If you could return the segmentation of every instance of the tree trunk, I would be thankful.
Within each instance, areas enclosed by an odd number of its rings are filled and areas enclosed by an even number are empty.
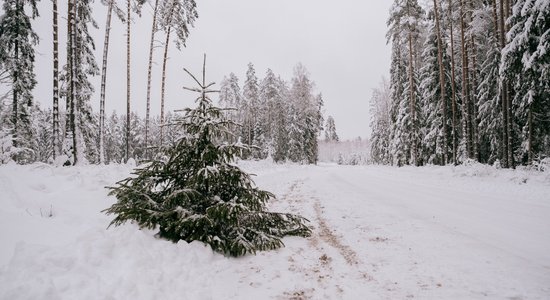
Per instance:
[[[77,10],[78,0],[73,0],[72,4],[69,8],[70,36],[70,102],[70,127],[72,135],[72,145],[73,165],[76,165],[78,162],[77,154],[78,156],[77,141],[76,127],[75,118],[76,108],[75,104],[76,98],[76,67],[76,46],[77,24]]]
[[[105,36],[103,54],[101,81],[100,107],[99,126],[99,156],[100,164],[105,164],[104,149],[104,139],[105,117],[105,101],[106,79],[108,56],[108,51],[111,23],[114,0],[110,0],[108,5],[107,20],[106,19]]]
[[[507,168],[511,165],[509,163],[509,159],[508,134],[508,122],[507,113],[508,109],[507,90],[505,82],[501,82],[501,90],[502,112],[502,119],[503,123],[502,134],[502,138],[503,158],[502,156],[503,164],[502,162],[503,167]],[[500,26],[500,44],[502,50],[505,45],[505,26],[504,21],[505,17],[504,6],[504,0],[500,0],[499,6],[500,12],[500,16],[499,20]]]
[[[533,103],[532,101],[529,105],[529,117],[528,115],[529,121],[529,134],[527,142],[527,149],[528,153],[527,164],[532,165],[533,163]]]
[[[453,28],[452,5],[452,0],[449,0],[448,6],[449,22],[450,33],[451,53],[451,81],[452,99],[452,128],[453,150],[453,164],[458,164],[457,157],[457,122],[456,99],[456,82],[455,59],[454,32]]]
[[[149,131],[150,115],[151,89],[152,71],[153,57],[154,43],[154,39],[156,31],[156,26],[157,20],[156,22],[158,7],[158,0],[155,0],[155,5],[154,5],[152,26],[150,43],[149,54],[148,73],[147,90],[146,109],[145,132],[145,156],[149,159],[149,149],[148,151],[149,143]]]
[[[447,106],[446,102],[445,81],[445,72],[443,64],[443,53],[442,40],[440,28],[439,14],[438,9],[437,0],[434,0],[434,7],[436,26],[437,33],[438,53],[439,74],[440,80],[440,89],[441,107],[443,119],[443,151],[442,164],[447,165],[448,142],[447,131]]]
[[[512,111],[513,107],[512,100],[512,95],[509,95],[512,89],[509,83],[505,81],[506,87],[506,99],[507,103],[506,107],[507,129],[507,135],[508,159],[509,167],[515,169],[515,163],[513,145],[513,125],[514,123]],[[510,17],[511,13],[511,8],[509,0],[505,0],[506,12],[506,21]],[[508,26],[506,25],[505,29],[507,33],[509,30]]]
[[[125,157],[127,162],[130,158],[129,149],[130,127],[130,110],[131,112],[130,105],[130,85],[131,87],[130,78],[131,73],[130,68],[131,59],[130,55],[131,21],[131,0],[127,0],[127,105],[126,128],[126,139],[125,143],[126,149]]]
[[[464,10],[464,1],[462,0],[460,2],[460,12],[461,16],[460,20],[461,26],[461,41],[462,63],[462,93],[463,101],[462,105],[463,117],[463,130],[464,134],[463,138],[466,142],[466,153],[468,158],[472,158],[471,143],[470,119],[469,108],[469,91],[468,89],[469,85],[468,74],[469,70],[468,63],[468,51],[465,39],[465,33]]]
[[[54,160],[59,154],[59,99],[59,62],[58,39],[58,13],[57,0],[52,0],[53,6],[53,114],[52,118],[53,122],[53,136],[52,140],[53,152],[52,152]]]
[[[174,1],[170,11],[168,25],[166,37],[164,54],[163,61],[162,75],[161,92],[161,103],[160,126],[160,145],[163,146],[164,128],[164,114],[165,92],[166,70],[167,63],[168,51],[170,39],[171,27],[170,23],[175,6]]]
[[[416,130],[415,125],[416,121],[415,104],[415,96],[413,70],[413,58],[414,60],[413,52],[412,33],[412,29],[409,24],[408,44],[409,44],[409,85],[410,108],[412,128],[411,131],[411,164],[417,166],[417,147]],[[410,8],[407,0],[407,10],[410,18]]]
[[[12,141],[13,147],[17,147],[18,143],[17,141],[18,137],[18,91],[17,87],[13,87],[12,97],[13,95],[12,116],[12,122],[13,128]],[[19,51],[19,41],[15,39],[14,44],[14,55],[15,61],[18,61]],[[16,67],[16,71],[14,71],[13,79],[14,85],[18,82],[18,78],[19,76]]]
[[[476,161],[480,162],[479,140],[478,131],[479,133],[478,124],[478,104],[476,100],[476,92],[478,88],[477,75],[477,54],[474,34],[470,32],[470,37],[471,59],[470,58],[471,65],[470,72],[471,76],[470,87],[471,94],[470,103],[470,120],[471,128],[473,157]],[[470,9],[469,16],[469,22],[471,23],[473,18],[472,14],[474,10],[473,0],[469,0],[469,5]]]

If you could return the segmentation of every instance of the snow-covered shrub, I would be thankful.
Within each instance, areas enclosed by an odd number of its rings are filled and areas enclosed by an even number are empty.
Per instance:
[[[550,172],[550,157],[547,157],[542,159],[540,158],[536,159],[533,161],[533,165],[534,169],[539,171],[542,172]]]
[[[275,196],[269,192],[258,189],[254,184],[249,175],[240,169],[234,162],[236,156],[251,149],[247,145],[238,142],[231,144],[219,142],[222,136],[229,133],[226,126],[235,125],[224,117],[225,110],[213,106],[207,95],[206,87],[202,87],[197,109],[183,109],[184,116],[175,122],[186,134],[180,137],[175,144],[164,149],[167,158],[163,160],[155,160],[143,167],[135,170],[134,176],[118,182],[117,187],[112,187],[110,195],[115,195],[118,201],[104,212],[117,215],[110,225],[119,225],[129,221],[137,223],[140,227],[160,230],[158,236],[175,242],[182,240],[189,242],[197,240],[209,244],[213,250],[234,256],[238,256],[257,251],[273,249],[283,246],[281,238],[286,235],[309,236],[310,228],[305,225],[306,220],[300,216],[287,213],[266,212],[266,203]]]

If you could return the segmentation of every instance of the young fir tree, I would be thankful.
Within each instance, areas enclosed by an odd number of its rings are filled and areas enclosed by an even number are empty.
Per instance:
[[[143,228],[160,228],[159,236],[176,242],[182,240],[189,242],[197,240],[209,244],[213,250],[233,256],[238,256],[262,250],[269,250],[283,246],[281,238],[286,235],[309,236],[310,230],[305,224],[305,219],[294,214],[267,212],[265,205],[273,195],[254,186],[250,176],[232,163],[238,154],[248,150],[248,146],[238,143],[228,144],[215,142],[228,131],[227,125],[232,124],[224,116],[224,110],[214,106],[207,95],[215,91],[209,89],[213,84],[205,84],[203,67],[203,79],[201,83],[193,77],[200,87],[188,89],[200,93],[197,108],[183,110],[184,116],[175,122],[185,132],[173,146],[166,148],[165,159],[153,161],[146,166],[135,171],[135,176],[120,181],[116,187],[111,188],[111,195],[117,196],[118,202],[104,212],[117,215],[110,225],[119,225],[128,221],[133,221]]]

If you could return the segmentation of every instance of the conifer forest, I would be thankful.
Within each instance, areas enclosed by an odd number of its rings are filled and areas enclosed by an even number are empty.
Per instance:
[[[25,299],[236,299],[504,299],[527,300],[550,299],[550,0],[275,0],[0,0],[0,300]]]
[[[549,1],[497,0],[488,1],[466,0],[455,1],[435,0],[423,9],[416,0],[393,2],[388,21],[387,39],[391,46],[390,81],[384,80],[372,96],[372,157],[375,162],[396,165],[458,164],[470,160],[487,164],[497,164],[505,168],[513,168],[518,165],[529,165],[550,155],[550,39],[549,31],[550,21]]]

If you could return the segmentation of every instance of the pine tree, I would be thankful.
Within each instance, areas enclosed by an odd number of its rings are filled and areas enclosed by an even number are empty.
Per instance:
[[[12,97],[11,110],[12,110],[10,127],[12,131],[11,135],[13,147],[18,149],[18,143],[30,140],[30,130],[29,110],[32,105],[33,98],[32,91],[36,85],[36,81],[34,71],[34,61],[35,57],[34,46],[38,44],[38,37],[32,28],[31,20],[38,16],[38,12],[36,4],[36,0],[5,0],[2,6],[4,14],[0,20],[0,73],[7,73],[11,87],[10,92]],[[25,6],[30,5],[31,12],[30,16],[25,13]]]
[[[184,109],[184,116],[176,122],[186,133],[175,145],[166,149],[166,160],[154,160],[148,165],[135,171],[135,176],[121,181],[112,189],[111,194],[117,197],[118,201],[104,212],[117,215],[110,225],[119,225],[128,221],[134,221],[141,227],[153,229],[159,227],[159,236],[176,242],[182,240],[189,242],[197,240],[209,244],[213,250],[233,256],[239,256],[258,251],[274,249],[283,246],[281,238],[286,235],[308,236],[311,230],[304,224],[305,219],[297,215],[264,211],[266,202],[274,196],[270,193],[256,188],[249,175],[232,163],[237,154],[248,150],[247,146],[240,143],[228,144],[219,144],[215,141],[227,132],[227,124],[232,123],[224,118],[224,110],[214,106],[208,96],[212,84],[206,84],[203,76],[202,82],[196,81],[201,88],[188,89],[200,93],[197,109]]]

